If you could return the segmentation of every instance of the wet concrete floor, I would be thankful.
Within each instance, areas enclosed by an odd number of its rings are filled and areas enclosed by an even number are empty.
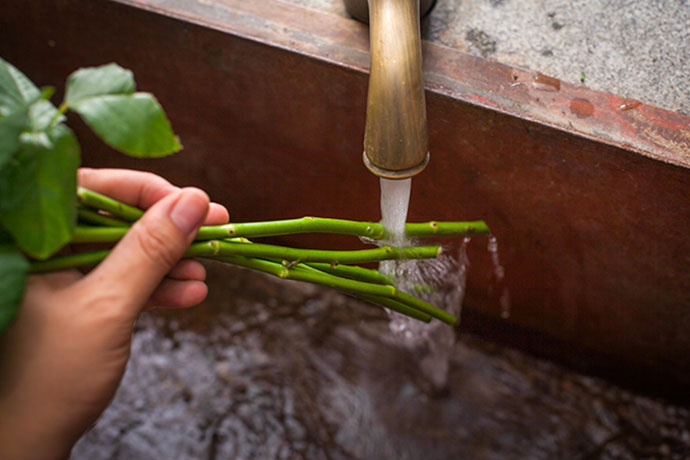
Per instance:
[[[403,345],[401,337],[390,331],[385,313],[331,290],[278,280],[236,268],[213,265],[209,270],[210,296],[205,304],[193,310],[147,314],[138,323],[133,344],[132,357],[122,385],[109,409],[73,450],[74,460],[203,459],[690,459],[690,409],[635,394],[596,378],[580,375],[559,366],[461,332],[451,350],[445,385],[429,375],[428,361],[434,356],[428,344]]]

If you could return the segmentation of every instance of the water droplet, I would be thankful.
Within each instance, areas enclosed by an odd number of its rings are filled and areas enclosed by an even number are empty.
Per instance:
[[[500,298],[499,303],[501,307],[501,312],[500,314],[501,318],[506,319],[510,317],[511,312],[511,308],[510,297],[508,289],[504,287],[502,294]]]
[[[618,109],[620,111],[626,111],[634,109],[640,106],[642,102],[636,101],[629,101],[619,106]]]
[[[488,240],[487,249],[489,251],[494,267],[494,275],[497,281],[502,281],[505,275],[505,268],[501,265],[498,252],[498,248],[497,239],[495,236],[491,235]]]
[[[560,80],[556,78],[552,77],[539,73],[535,73],[532,77],[532,87],[537,90],[541,91],[552,92],[556,92],[560,90]]]
[[[378,241],[374,239],[364,236],[360,236],[359,238],[362,243],[366,244],[377,245],[378,243]]]

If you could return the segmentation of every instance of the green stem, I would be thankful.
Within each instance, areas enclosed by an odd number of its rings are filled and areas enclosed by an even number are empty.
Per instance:
[[[144,213],[144,211],[120,202],[111,198],[78,186],[77,195],[81,203],[86,206],[106,211],[116,216],[124,219],[128,221],[135,221],[141,217]]]
[[[116,226],[102,227],[76,226],[71,241],[73,243],[102,243],[117,242],[129,231],[129,227]]]
[[[333,233],[367,237],[373,239],[382,239],[385,234],[383,227],[377,223],[314,217],[302,217],[302,218],[274,221],[239,223],[234,223],[218,226],[201,227],[197,236],[201,239],[209,239],[224,238],[230,236],[240,236],[249,238],[258,237],[306,233]]]
[[[324,262],[340,264],[355,264],[397,259],[412,259],[435,258],[441,253],[440,245],[407,247],[395,247],[385,246],[373,249],[355,250],[349,251],[327,250],[301,249],[256,243],[251,244],[214,240],[192,244],[187,252],[187,256],[226,255],[236,255],[284,260],[290,262],[296,261],[301,262]]]
[[[241,237],[252,238],[311,232],[316,233],[324,233],[345,234],[366,237],[373,239],[382,239],[383,228],[380,224],[368,222],[345,221],[337,219],[315,218],[304,218],[279,221],[240,223],[201,227],[195,240],[223,239],[230,237]],[[464,236],[490,233],[488,226],[482,221],[473,222],[442,222],[410,223],[406,224],[407,236],[414,237],[447,236]],[[76,227],[72,243],[116,242],[126,234],[127,228],[108,228]],[[102,209],[130,220],[137,220],[126,217],[132,215],[131,211],[116,210],[114,205],[110,203],[105,205]],[[93,207],[98,207],[90,197],[83,203]]]
[[[315,269],[308,270],[298,267],[289,268],[282,264],[261,259],[227,254],[223,248],[228,248],[226,243],[214,240],[207,242],[193,244],[184,257],[203,256],[265,272],[281,278],[303,281],[324,285],[365,297],[370,296],[366,299],[375,302],[377,297],[382,297],[393,302],[385,301],[384,306],[424,321],[426,317],[410,310],[417,310],[453,326],[457,322],[457,318],[421,300],[407,294],[390,285],[373,284],[360,281],[342,278],[321,272]],[[35,261],[31,263],[30,272],[37,273],[60,270],[81,266],[94,265],[100,262],[109,254],[110,250],[100,250],[54,258],[44,261]],[[236,246],[251,247],[258,246],[254,244],[235,243]]]
[[[339,264],[332,265],[328,263],[312,262],[304,264],[327,273],[334,275],[371,283],[389,285],[394,285],[394,280],[390,277],[385,275],[376,270],[369,269],[361,267]]]
[[[248,258],[237,256],[219,256],[214,259],[265,272],[281,278],[320,284],[358,295],[368,296],[372,302],[377,296],[394,301],[389,303],[395,309],[403,314],[412,313],[416,318],[425,321],[425,316],[418,314],[420,312],[454,326],[457,322],[457,318],[438,308],[421,300],[408,295],[391,286],[373,284],[341,278],[314,270],[307,270],[297,267],[290,269],[280,264],[260,259]],[[396,308],[400,304],[407,308]],[[418,309],[417,313],[410,311]]]
[[[468,236],[482,234],[490,234],[490,230],[486,223],[481,221],[455,222],[438,222],[434,221],[423,223],[409,223],[405,224],[406,234],[409,237],[454,236]]]
[[[249,238],[304,233],[329,233],[353,235],[378,240],[386,239],[386,230],[380,223],[313,217],[303,217],[303,218],[261,222],[235,223],[216,226],[202,226],[197,236],[197,240],[221,239],[229,237],[245,237]],[[406,223],[406,235],[411,237],[446,236],[467,236],[481,234],[489,234],[490,230],[484,221],[457,222],[438,222],[433,221],[424,223]],[[135,221],[143,215],[143,211],[93,191],[80,187],[76,193],[83,204],[94,208],[101,209],[129,221]],[[125,233],[121,232],[115,232],[110,236],[108,242],[116,241]]]
[[[129,230],[130,225],[126,222],[104,215],[86,208],[78,208],[78,216],[81,221],[87,222],[92,224],[105,226],[106,228],[111,227],[125,227]]]
[[[50,119],[49,125],[53,125],[58,119],[66,113],[69,108],[69,107],[66,102],[62,102],[59,106],[57,111],[54,116]],[[46,100],[50,98],[51,95],[52,97],[52,93],[47,97],[45,98]]]
[[[364,294],[352,294],[361,299],[387,308],[409,317],[428,323],[432,317],[424,312],[421,312],[395,300],[390,299],[383,297]]]
[[[334,274],[338,276],[344,277],[366,282],[372,282],[376,284],[393,285],[393,280],[376,271],[363,268],[343,265],[335,265],[320,263],[313,263],[305,264],[301,263],[295,267],[305,270],[310,270],[316,272],[324,272]],[[425,322],[431,321],[431,316],[402,303],[398,301],[384,297],[368,294],[349,292],[352,295],[363,300],[385,307],[404,315]]]
[[[314,250],[289,248],[278,246],[262,244],[211,240],[192,244],[185,253],[183,257],[211,257],[221,255],[233,255],[251,257],[269,258],[290,261],[310,262],[345,263],[350,264],[374,262],[384,260],[411,258],[435,258],[441,250],[440,246],[426,246],[393,248],[386,246],[374,249],[347,251]],[[75,267],[83,265],[92,265],[101,261],[110,250],[102,250],[57,257],[43,261],[32,262],[31,272],[43,272]]]
[[[233,236],[252,238],[304,233],[328,233],[352,235],[377,240],[385,239],[387,230],[379,223],[312,217],[302,217],[304,218],[262,222],[234,223],[217,226],[211,226],[201,227],[197,236],[198,239],[218,239]],[[438,222],[433,221],[424,223],[406,223],[406,234],[410,237],[448,236],[465,236],[491,233],[484,221],[458,222]]]
[[[246,238],[302,233],[332,233],[353,235],[378,240],[386,238],[386,229],[379,223],[308,217],[299,219],[206,226],[200,229],[195,242],[185,252],[184,257],[206,257],[258,270],[283,278],[321,284],[338,289],[420,320],[428,321],[433,317],[453,326],[458,319],[424,301],[399,290],[393,284],[393,280],[377,271],[346,265],[394,259],[416,259],[437,257],[441,251],[440,246],[393,247],[383,246],[378,248],[353,251],[340,251],[297,249],[264,244],[250,244]],[[115,242],[122,238],[129,229],[129,223],[86,209],[80,209],[79,214],[80,220],[108,227],[76,227],[72,243],[100,242]],[[406,224],[406,234],[411,237],[488,234],[489,230],[483,221],[469,222],[434,222]],[[102,210],[128,221],[137,221],[144,211],[80,187],[77,193],[82,205]],[[96,264],[106,257],[110,250],[101,250],[33,262],[30,271],[35,272],[51,271],[78,266]]]
[[[41,273],[62,270],[84,266],[89,266],[98,264],[110,253],[110,249],[99,250],[73,254],[53,258],[41,261],[32,261],[29,270],[32,273]]]

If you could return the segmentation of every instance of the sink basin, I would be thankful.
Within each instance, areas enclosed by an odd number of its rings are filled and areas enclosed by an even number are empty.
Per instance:
[[[690,237],[690,117],[563,82],[526,70],[516,69],[430,43],[423,44],[431,160],[426,170],[414,178],[409,217],[410,221],[485,219],[495,234],[506,279],[497,280],[485,237],[476,237],[469,245],[470,268],[461,328],[591,371],[665,394],[682,396],[690,383]],[[368,61],[367,27],[356,21],[279,2],[151,0],[33,1],[5,0],[0,21],[0,54],[42,85],[61,84],[74,68],[114,61],[134,71],[139,89],[156,93],[186,148],[166,160],[132,160],[107,149],[74,120],[86,165],[146,169],[162,174],[176,184],[203,186],[214,200],[228,205],[233,220],[242,221],[296,217],[306,215],[378,220],[378,180],[362,164]],[[296,245],[353,247],[360,243],[348,239],[301,236],[277,240]]]

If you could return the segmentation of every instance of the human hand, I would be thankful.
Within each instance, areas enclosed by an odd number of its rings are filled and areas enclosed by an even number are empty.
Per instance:
[[[153,174],[134,171],[82,168],[77,178],[80,185],[147,211],[111,252],[105,260],[85,276],[74,270],[29,277],[22,307],[13,324],[0,338],[0,459],[67,458],[73,445],[110,402],[122,377],[129,354],[134,322],[142,310],[149,307],[183,308],[198,304],[206,297],[205,269],[198,261],[179,260],[202,224],[222,224],[229,220],[225,207],[210,203],[204,191],[190,188],[180,189]]]

